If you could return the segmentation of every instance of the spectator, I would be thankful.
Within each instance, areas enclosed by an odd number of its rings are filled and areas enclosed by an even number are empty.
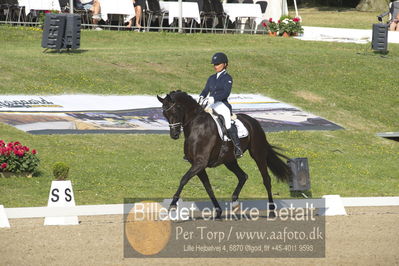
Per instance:
[[[141,20],[142,12],[143,8],[145,8],[146,4],[145,0],[132,0],[135,10],[135,24],[136,28],[135,31],[140,31],[142,28],[141,24]],[[127,26],[127,28],[131,28],[132,27],[133,19],[133,17],[129,22]]]
[[[399,12],[396,17],[397,18],[392,19],[391,23],[390,21],[390,26],[389,26],[391,31],[399,31]]]
[[[92,12],[92,19],[94,26],[95,24],[94,29],[97,30],[102,30],[99,26],[98,28],[98,24],[101,19],[101,9],[99,0],[78,0],[76,4],[76,7],[79,9],[84,9],[84,10]]]

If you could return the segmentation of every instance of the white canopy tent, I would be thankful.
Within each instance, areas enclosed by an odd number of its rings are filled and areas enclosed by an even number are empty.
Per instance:
[[[287,0],[265,0],[269,3],[264,14],[263,18],[266,19],[272,18],[274,21],[278,21],[282,15],[288,15],[288,7]],[[296,0],[293,0],[295,9],[295,17],[299,17],[298,11],[297,4]],[[259,1],[266,1],[264,0],[256,0],[255,3]]]
[[[279,20],[282,15],[288,15],[288,9],[287,0],[256,0],[253,2],[262,1],[267,1],[268,3],[268,7],[267,5],[266,11],[263,16],[263,19],[267,19],[271,18],[275,21]],[[179,32],[183,32],[182,27],[182,0],[178,0],[180,6],[179,13],[180,14],[179,19]],[[295,8],[296,17],[299,17],[298,11],[297,4],[296,0],[293,0]],[[70,13],[73,13],[74,7],[74,1],[70,0]]]

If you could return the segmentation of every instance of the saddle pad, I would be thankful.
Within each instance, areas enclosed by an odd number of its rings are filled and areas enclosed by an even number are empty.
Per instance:
[[[231,120],[235,122],[235,126],[237,127],[238,135],[239,138],[244,138],[248,136],[248,131],[247,129],[239,119],[234,119],[236,120]],[[214,120],[217,126],[218,132],[221,139],[225,141],[231,141],[229,137],[225,135],[223,135],[223,132],[219,123],[216,116],[212,114],[210,114],[211,116]]]

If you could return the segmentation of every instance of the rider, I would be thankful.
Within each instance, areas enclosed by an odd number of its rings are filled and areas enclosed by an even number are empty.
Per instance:
[[[211,64],[213,64],[216,74],[211,75],[208,79],[204,89],[200,94],[199,103],[202,105],[207,99],[207,104],[217,113],[224,117],[225,125],[231,139],[234,145],[235,155],[237,158],[242,157],[243,153],[240,147],[240,141],[238,137],[237,128],[233,125],[231,120],[232,108],[228,102],[228,98],[231,92],[232,86],[232,78],[227,72],[228,60],[227,56],[223,53],[220,52],[213,55],[211,60]]]

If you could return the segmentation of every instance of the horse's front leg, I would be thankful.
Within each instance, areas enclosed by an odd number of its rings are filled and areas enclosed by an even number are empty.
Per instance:
[[[220,219],[222,214],[222,210],[215,196],[207,174],[205,170],[203,170],[198,173],[198,176],[203,184],[214,206],[216,211],[216,218],[219,219]]]
[[[193,164],[191,167],[181,179],[179,186],[176,192],[173,197],[173,199],[170,205],[169,210],[175,210],[177,207],[177,202],[184,187],[192,177],[196,175],[200,172],[205,169],[206,165],[205,165],[201,163],[196,163],[198,164]]]

